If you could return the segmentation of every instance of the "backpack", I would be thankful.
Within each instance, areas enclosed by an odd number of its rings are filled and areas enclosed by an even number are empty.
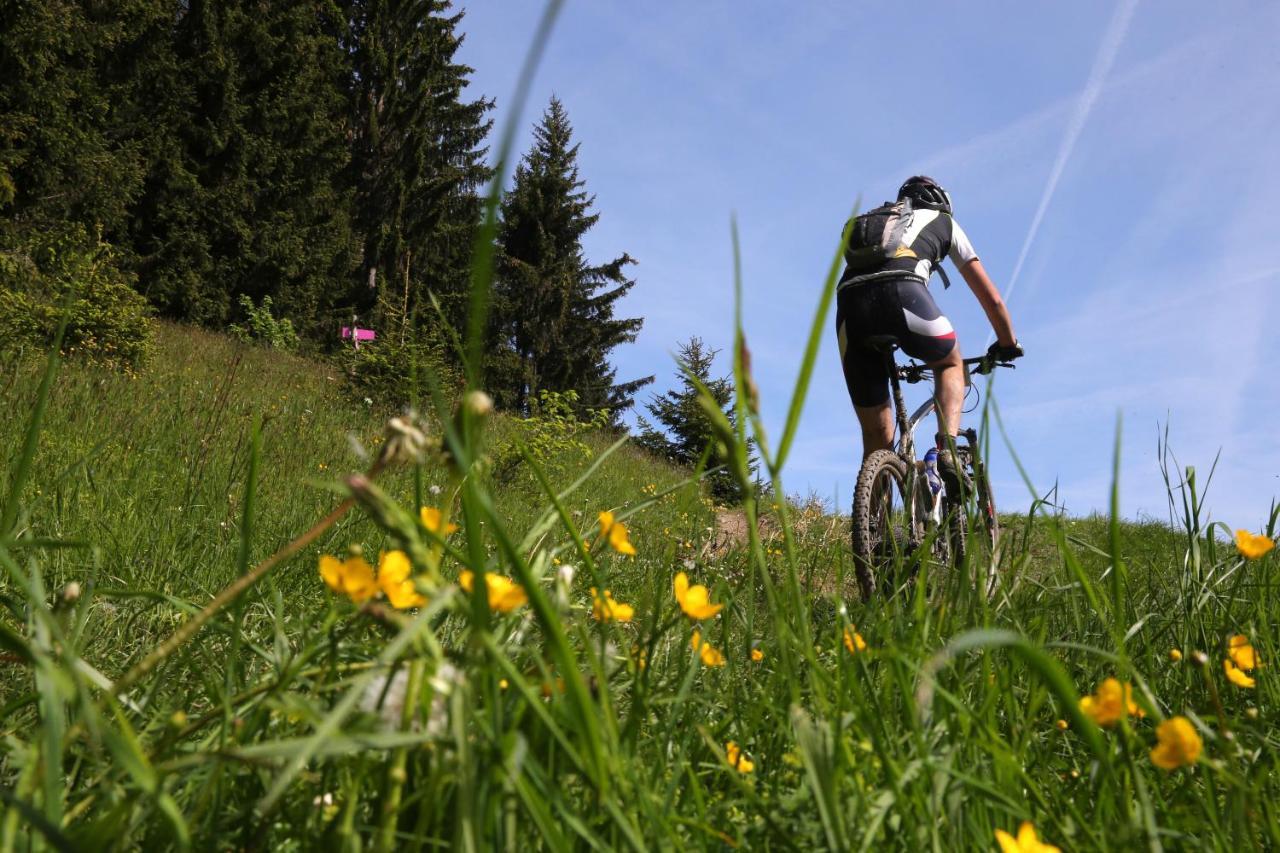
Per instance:
[[[842,241],[847,266],[842,283],[852,283],[873,279],[881,275],[900,275],[898,270],[887,271],[883,268],[888,261],[898,258],[916,258],[915,254],[903,239],[913,220],[914,212],[910,198],[904,198],[895,202],[886,202],[880,206],[850,219],[843,230]],[[934,268],[943,276],[944,288],[949,288],[950,283],[939,262]]]

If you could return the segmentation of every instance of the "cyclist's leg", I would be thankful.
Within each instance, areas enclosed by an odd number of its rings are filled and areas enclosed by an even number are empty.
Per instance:
[[[876,450],[891,448],[893,439],[894,420],[889,401],[888,375],[882,355],[859,344],[866,335],[882,333],[891,334],[897,330],[877,328],[874,318],[881,288],[876,284],[851,287],[841,291],[838,297],[836,323],[841,362],[848,392],[860,425],[863,447],[863,459]]]
[[[903,331],[900,335],[901,347],[907,354],[926,363],[935,372],[935,396],[939,429],[939,433],[954,435],[958,433],[964,396],[964,371],[958,342],[950,321],[941,313],[925,285],[916,281],[902,281],[896,287]]]

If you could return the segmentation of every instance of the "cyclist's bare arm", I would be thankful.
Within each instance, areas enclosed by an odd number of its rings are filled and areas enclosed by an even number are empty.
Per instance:
[[[1013,330],[1011,318],[1006,306],[996,287],[987,274],[979,258],[974,258],[962,266],[960,270],[964,279],[982,307],[997,337],[998,343],[1002,346],[1013,346],[1017,340]]]

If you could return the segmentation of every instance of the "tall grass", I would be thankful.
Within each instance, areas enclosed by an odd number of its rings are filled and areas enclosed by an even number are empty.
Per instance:
[[[1045,839],[1071,849],[1266,849],[1280,842],[1277,808],[1275,553],[1250,562],[1224,543],[1200,508],[1194,476],[1169,469],[1184,528],[1119,522],[1117,485],[1109,518],[1067,519],[1033,499],[1025,516],[1006,515],[1002,549],[866,605],[854,596],[845,520],[785,501],[784,462],[800,418],[832,292],[835,266],[821,293],[783,431],[773,444],[759,419],[745,330],[735,321],[736,424],[717,422],[729,469],[745,480],[748,435],[755,440],[774,497],[745,503],[747,541],[723,543],[695,476],[651,462],[622,443],[593,441],[590,458],[524,451],[521,430],[485,407],[472,323],[470,392],[457,402],[429,392],[422,417],[389,425],[323,367],[180,327],[160,327],[157,363],[136,379],[78,365],[16,365],[3,393],[7,491],[0,545],[0,850],[198,847],[387,849],[676,848],[983,849],[1028,820]],[[381,551],[404,551],[423,605],[399,610],[384,596],[358,602],[328,589],[317,571],[321,554],[348,556],[354,547],[372,563]],[[1150,760],[1158,722],[1185,715],[1205,745],[1192,765],[1165,771]],[[1110,675],[1130,684],[1141,712],[1102,730],[1078,701]],[[1248,635],[1263,663],[1246,689],[1223,676],[1229,636]],[[672,593],[679,571],[724,609],[694,625]],[[635,609],[630,621],[594,619],[592,587]],[[486,575],[518,585],[525,600],[509,610],[489,604]],[[496,478],[490,460],[500,446],[524,453],[515,476]],[[473,308],[482,319],[490,265],[478,253]],[[604,510],[626,526],[633,557],[602,527]],[[975,594],[976,577],[997,571],[995,598]],[[442,511],[438,523],[418,519],[423,504]]]

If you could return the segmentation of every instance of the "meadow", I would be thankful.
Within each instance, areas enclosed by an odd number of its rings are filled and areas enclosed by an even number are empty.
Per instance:
[[[1182,526],[1065,517],[1028,500],[1024,513],[1006,512],[995,597],[975,595],[973,575],[993,569],[990,554],[864,605],[852,580],[847,517],[783,495],[779,458],[760,432],[763,470],[774,486],[745,506],[747,537],[725,537],[695,472],[673,469],[600,432],[568,435],[489,411],[482,396],[421,398],[415,419],[356,397],[331,367],[184,327],[159,325],[155,359],[135,376],[72,361],[12,360],[0,385],[8,497],[3,512],[0,714],[0,849],[243,849],[997,849],[1031,849],[1031,834],[1063,849],[1270,849],[1280,838],[1277,810],[1274,551],[1249,560],[1197,507],[1194,475],[1172,481]],[[722,435],[731,458],[745,454],[732,427]]]

